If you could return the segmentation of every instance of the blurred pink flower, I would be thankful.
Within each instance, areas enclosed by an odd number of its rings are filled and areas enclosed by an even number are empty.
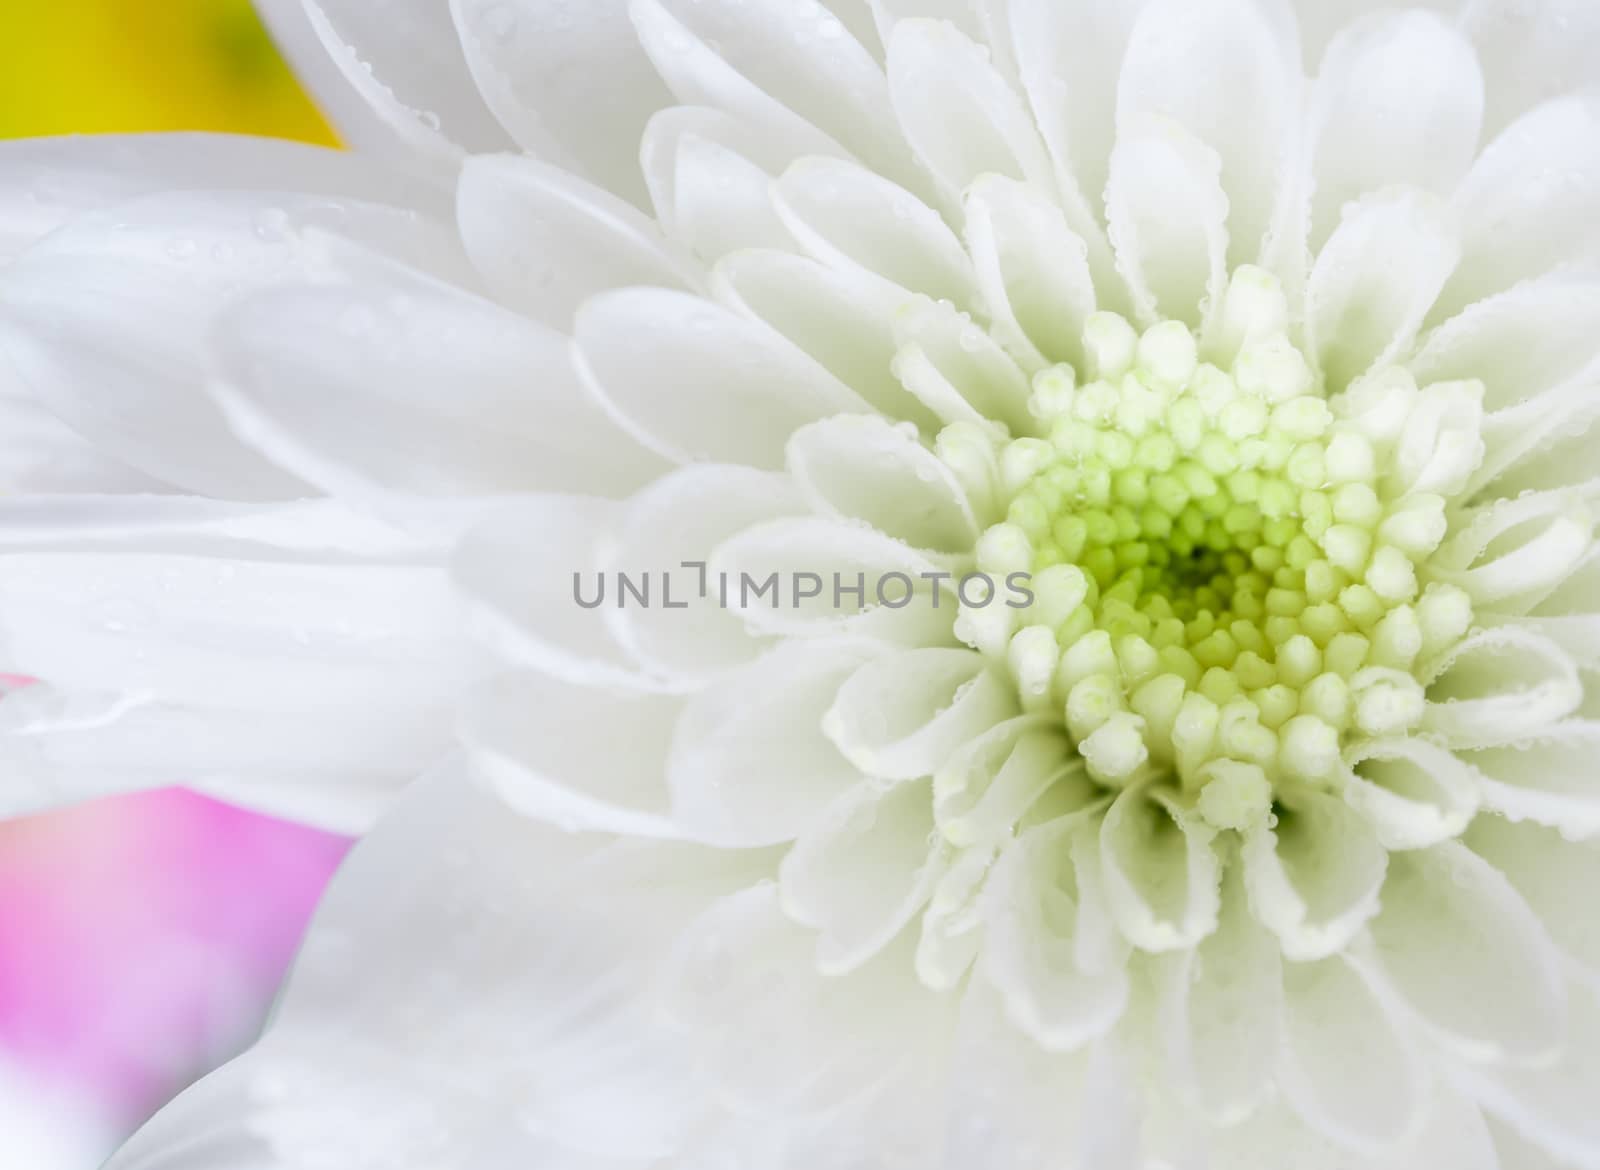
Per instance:
[[[111,799],[73,810],[0,826],[0,1052],[42,1081],[71,1086],[100,1105],[109,1121],[126,1127],[138,1122],[184,1083],[226,1058],[252,1037],[298,944],[313,906],[348,845],[345,839],[254,816],[183,791]]]

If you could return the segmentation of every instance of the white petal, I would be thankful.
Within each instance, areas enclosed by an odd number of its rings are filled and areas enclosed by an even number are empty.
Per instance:
[[[1484,82],[1472,44],[1441,17],[1418,10],[1379,13],[1349,25],[1329,47],[1312,97],[1311,132],[1314,136],[1316,183],[1312,246],[1319,249],[1334,229],[1344,204],[1385,187],[1403,184],[1447,196],[1475,158],[1483,116]]]
[[[1215,151],[1189,133],[1182,124],[1168,119],[1129,118],[1123,122],[1111,160],[1106,199],[1110,237],[1116,253],[1118,270],[1132,289],[1136,307],[1147,325],[1161,318],[1175,318],[1197,328],[1208,309],[1219,308],[1227,277],[1229,202],[1219,182],[1221,161]]]
[[[1600,785],[1594,777],[1593,763],[1600,748],[1600,724],[1574,719],[1531,734],[1515,743],[1466,752],[1462,757],[1482,775],[1483,805],[1516,821],[1526,820],[1551,826],[1578,838],[1600,834]]]
[[[905,955],[893,950],[847,980],[820,975],[811,961],[814,933],[783,919],[775,887],[765,885],[716,903],[683,939],[667,976],[665,1009],[672,1021],[694,1040],[683,1047],[702,1063],[714,1091],[732,1106],[784,1118],[787,1123],[852,1104],[912,1076],[933,1053],[938,1028],[947,1028],[947,1002],[919,987],[904,964]]]
[[[695,41],[709,46],[723,62],[777,101],[879,172],[913,184],[920,180],[889,110],[888,88],[880,65],[829,7],[818,4],[750,4],[740,0],[660,0],[661,8],[670,12]],[[700,101],[702,94],[690,94],[673,81],[683,101]],[[670,81],[679,63],[660,66]],[[704,86],[711,75],[707,70],[695,79]]]
[[[860,967],[894,939],[926,902],[943,867],[941,854],[929,848],[933,828],[931,782],[924,780],[888,786],[865,780],[834,801],[796,843],[779,870],[783,909],[791,918],[819,930],[816,963],[824,975],[844,975]]]
[[[1307,964],[1290,964],[1284,968],[1285,1049],[1281,1076],[1286,1099],[1310,1125],[1340,1144],[1377,1155],[1416,1133],[1424,1118],[1424,1073],[1416,1056],[1401,1040],[1396,1027],[1360,974],[1338,957]]]
[[[951,304],[922,297],[903,307],[895,322],[896,339],[902,344],[893,368],[907,389],[946,420],[991,420],[1005,423],[1015,435],[1037,434],[1041,423],[1029,410],[1030,382],[1022,370],[982,327]]]
[[[711,570],[718,578],[727,573],[730,606],[739,610],[754,632],[783,635],[841,633],[907,646],[952,645],[957,605],[950,564],[863,526],[820,516],[758,525],[723,544],[712,557]],[[981,598],[984,586],[977,583],[968,591]],[[997,593],[995,606],[1004,604]]]
[[[452,0],[451,8],[469,66],[487,103],[520,146],[552,162],[567,164],[625,198],[641,204],[643,193],[636,147],[648,118],[672,99],[641,48],[629,17],[626,0],[591,0],[578,8],[553,0]]]
[[[1460,246],[1444,206],[1429,197],[1407,190],[1370,197],[1349,209],[1316,260],[1307,289],[1308,310],[1307,335],[1331,389],[1341,388],[1369,370],[1394,361],[1411,343],[1460,258]]]
[[[1590,670],[1600,669],[1600,578],[1600,549],[1590,552],[1564,582],[1514,623],[1533,630],[1559,644],[1582,668]]]
[[[905,20],[896,25],[888,45],[889,94],[899,123],[921,162],[935,176],[946,204],[956,205],[965,190],[979,175],[993,173],[1055,189],[1049,157],[1025,106],[988,59],[988,53],[949,23],[930,20]]]
[[[1010,1021],[1002,997],[987,977],[972,978],[964,991],[951,1059],[952,1075],[949,1101],[936,1103],[945,1135],[945,1155],[936,1170],[1058,1170],[1062,1167],[1121,1167],[1110,1160],[1084,1160],[1084,1147],[1104,1138],[1125,1118],[1095,1111],[1102,1103],[1091,1088],[1095,1048],[1064,1054],[1047,1051]]]
[[[1117,100],[1118,135],[1142,115],[1159,114],[1178,121],[1222,158],[1222,184],[1229,200],[1230,265],[1254,261],[1271,215],[1280,169],[1301,97],[1297,45],[1289,6],[1264,0],[1155,0],[1145,5],[1133,32],[1121,74]],[[1196,68],[1195,62],[1218,63],[1212,68]]]
[[[205,349],[198,343],[228,304],[254,288],[321,275],[331,265],[314,231],[320,224],[368,236],[433,233],[438,227],[395,209],[328,199],[227,192],[161,195],[81,218],[37,245],[0,273],[0,298],[7,315],[0,337],[18,374],[42,402],[94,443],[141,470],[190,490],[237,499],[304,496],[304,484],[267,463],[236,441],[203,391]]]
[[[719,110],[675,106],[654,116],[646,129],[640,155],[658,221],[670,237],[708,262],[747,248],[794,248],[794,240],[777,216],[771,196],[771,180],[793,160],[770,149],[771,144]]]
[[[1549,1165],[1591,1170],[1600,1164],[1600,1116],[1592,1106],[1600,1096],[1600,996],[1591,989],[1573,987],[1571,998],[1571,1018],[1564,1035],[1562,1058],[1543,1067],[1486,1069],[1468,1074],[1468,1088],[1482,1101],[1484,1108],[1549,1157]],[[1506,1170],[1537,1170],[1538,1163],[1506,1162]]]
[[[466,656],[456,634],[450,591],[436,554],[391,549],[379,554],[343,542],[336,515],[329,545],[315,548],[303,533],[287,542],[271,530],[253,534],[197,528],[182,532],[134,515],[72,540],[14,542],[0,554],[0,635],[7,647],[6,668],[78,692],[123,691],[153,700],[259,711],[361,710],[374,704],[427,706],[445,702],[466,675]],[[321,524],[319,510],[302,508],[298,524],[315,529]]]
[[[1282,1041],[1282,967],[1277,942],[1250,912],[1239,866],[1229,865],[1224,877],[1218,929],[1195,948],[1176,953],[1161,969],[1164,1052],[1178,1091],[1208,1118],[1221,1125],[1234,1125],[1251,1115],[1271,1091]]]
[[[1463,260],[1437,306],[1440,315],[1456,312],[1473,302],[1572,261],[1593,258],[1600,247],[1589,213],[1600,190],[1600,95],[1582,94],[1556,99],[1525,114],[1486,148],[1457,191],[1454,202],[1462,221]],[[1540,176],[1537,183],[1528,182],[1530,174]]]
[[[385,703],[380,697],[361,707],[277,711],[148,701],[123,695],[64,693],[39,683],[6,698],[0,706],[0,754],[8,777],[0,797],[0,814],[16,815],[113,794],[166,788],[175,782],[258,812],[341,833],[367,831],[407,784],[451,749],[451,719],[446,704]]]
[[[0,143],[0,259],[10,259],[25,247],[78,216],[147,195],[176,190],[288,190],[393,202],[441,213],[447,209],[446,190],[392,168],[366,155],[262,138],[198,133],[16,139]]]
[[[1541,101],[1574,92],[1593,80],[1596,60],[1600,60],[1600,27],[1595,9],[1581,0],[1536,0],[1531,4],[1514,0],[1468,0],[1460,20],[1474,40],[1489,81],[1489,126],[1497,130]]]
[[[507,134],[485,104],[469,70],[449,7],[443,4],[397,11],[358,0],[302,0],[305,18],[336,68],[397,137],[420,155],[446,165],[467,152],[499,150],[512,145]]]
[[[1546,598],[1572,574],[1592,550],[1594,522],[1587,507],[1575,493],[1556,491],[1521,495],[1513,500],[1497,501],[1477,511],[1438,552],[1438,578],[1462,587],[1477,605],[1504,614],[1520,614]]]
[[[1019,63],[1021,77],[1039,128],[1059,164],[1072,176],[1081,195],[1097,204],[1106,184],[1116,129],[1113,111],[1126,47],[1145,0],[1008,0],[1011,47]]]
[[[463,169],[458,194],[458,214],[464,245],[495,296],[510,307],[565,331],[578,305],[588,297],[616,286],[643,285],[694,289],[699,281],[692,261],[667,243],[656,224],[624,200],[554,167],[526,158],[502,155],[473,158]]]
[[[825,731],[846,757],[868,774],[893,779],[929,776],[953,751],[998,723],[1017,714],[1014,687],[977,654],[963,649],[926,648],[890,654],[863,665],[842,687],[824,722]]]
[[[1476,819],[1465,839],[1468,846],[1509,880],[1549,933],[1553,942],[1595,980],[1600,980],[1600,918],[1593,913],[1591,892],[1600,886],[1600,843],[1569,840],[1556,830],[1529,823],[1516,823],[1500,817],[1487,816]]]
[[[994,319],[993,330],[1016,359],[1034,367],[1054,362],[1081,363],[1083,326],[1098,304],[1084,240],[1072,231],[1058,205],[1031,186],[996,176],[985,176],[970,187],[965,201],[967,242],[977,271],[979,290]]]
[[[660,75],[682,104],[716,107],[781,145],[791,158],[807,154],[843,156],[848,153],[836,140],[783,102],[780,97],[762,88],[769,80],[764,69],[756,78],[742,72],[693,27],[693,13],[688,24],[674,10],[680,6],[671,0],[630,0],[629,11],[640,42]]]
[[[1455,748],[1471,748],[1502,745],[1538,735],[1575,710],[1584,693],[1575,665],[1559,645],[1529,631],[1505,627],[1473,633],[1445,656],[1428,682],[1428,704],[1422,728]]]
[[[1366,820],[1340,800],[1327,794],[1307,790],[1281,802],[1274,826],[1259,828],[1246,836],[1242,853],[1251,906],[1257,918],[1280,938],[1285,956],[1293,961],[1314,961],[1341,951],[1377,911],[1388,857]]]
[[[1112,913],[1124,936],[1135,946],[1148,951],[1171,951],[1193,946],[1216,930],[1220,906],[1220,868],[1213,844],[1214,832],[1196,818],[1180,813],[1146,787],[1135,786],[1120,795],[1105,816],[1100,835],[1101,864]]]
[[[1427,850],[1392,854],[1383,894],[1383,910],[1371,923],[1372,950],[1383,979],[1404,999],[1411,1012],[1461,1055],[1470,1060],[1534,1062],[1552,1057],[1563,1045],[1566,1014],[1563,978],[1556,952],[1532,912],[1501,874],[1458,843],[1445,843]]]
[[[518,816],[461,775],[448,775],[421,786],[356,849],[335,880],[274,1016],[271,1034],[254,1051],[176,1103],[111,1163],[120,1170],[304,1166],[331,1159],[340,1166],[486,1165],[596,1170],[636,1170],[677,1150],[703,1118],[705,1087],[694,1078],[684,1047],[659,1027],[647,989],[662,951],[708,899],[744,886],[754,877],[749,861],[670,845],[613,844],[593,835],[565,835]],[[488,1066],[508,1074],[475,1083]]]
[[[782,467],[784,443],[800,425],[834,414],[868,410],[865,401],[777,335],[696,296],[659,289],[622,289],[592,298],[579,311],[575,331],[579,369],[589,386],[622,426],[650,448],[676,461],[717,460],[769,468]]]
[[[1592,369],[1600,354],[1600,283],[1593,276],[1556,271],[1474,304],[1430,333],[1417,356],[1406,363],[1420,383],[1471,379],[1485,383],[1485,409],[1494,412],[1514,407],[1573,380]]]
[[[636,605],[621,595],[604,609],[618,643],[652,672],[687,690],[728,669],[751,661],[762,649],[722,599],[722,583],[711,579],[708,566],[712,552],[722,541],[755,524],[807,511],[788,477],[736,467],[694,464],[662,478],[632,499],[615,535],[606,567],[641,584],[647,596]]]
[[[907,391],[893,373],[893,363],[899,344],[895,335],[895,317],[908,295],[861,273],[824,265],[808,258],[777,251],[758,251],[733,254],[718,264],[712,281],[719,300],[771,326],[888,417],[911,421],[929,436],[939,430],[939,419]]]
[[[1360,744],[1349,758],[1350,771],[1343,787],[1345,799],[1371,823],[1384,847],[1391,850],[1423,848],[1459,836],[1472,820],[1479,806],[1479,776],[1454,754],[1425,739],[1412,739]]]
[[[788,466],[799,488],[818,511],[862,520],[910,545],[953,554],[970,551],[981,533],[970,502],[949,468],[913,436],[877,417],[846,416],[815,423],[796,432],[788,447]]]
[[[839,753],[822,729],[824,718],[845,680],[861,665],[867,654],[858,644],[798,640],[784,644],[753,664],[714,682],[691,698],[674,736],[667,774],[680,824],[699,838],[732,847],[774,844],[794,839],[814,824],[829,802],[858,784],[862,774]]]
[[[934,774],[934,817],[942,836],[958,847],[980,851],[1006,847],[1020,825],[1071,815],[1092,803],[1107,804],[1086,778],[1083,764],[1058,726],[1054,729],[1046,716],[1022,716],[999,723],[952,754]],[[1077,930],[1079,946],[1088,946],[1087,930]]]
[[[1032,1040],[1049,1051],[1072,1051],[1110,1030],[1122,1015],[1129,999],[1128,975],[1120,964],[1103,971],[1084,970],[1076,952],[1076,926],[1081,895],[1075,857],[1080,850],[1098,850],[1092,820],[1062,818],[1030,830],[1008,845],[992,872],[981,903],[985,927],[984,970],[1005,1001],[1009,1019]]]
[[[240,303],[218,325],[215,341],[220,380],[212,389],[236,433],[279,465],[332,494],[363,498],[390,492],[415,497],[466,497],[541,490],[623,495],[666,467],[633,444],[583,393],[564,336],[495,305],[422,281],[381,285],[371,281],[348,287],[295,287],[258,294]]]
[[[623,519],[623,505],[613,501],[575,497],[545,496],[509,504],[491,514],[463,539],[455,554],[454,581],[464,597],[468,632],[502,660],[582,684],[603,681],[613,685],[660,689],[666,682],[649,676],[618,642],[602,609],[608,595],[615,606],[615,585],[605,579],[610,543]]]
[[[70,493],[142,493],[162,490],[159,482],[98,450],[92,443],[78,435],[37,402],[20,386],[9,386],[0,373],[0,493],[7,495]]]
[[[807,251],[830,266],[874,278],[884,293],[908,299],[907,291],[965,306],[974,302],[976,284],[970,261],[959,239],[937,212],[900,186],[855,164],[837,160],[807,158],[789,167],[773,190],[779,216]]]
[[[518,811],[571,832],[581,830],[651,837],[678,837],[669,804],[664,765],[682,700],[658,695],[630,694],[578,685],[541,674],[525,674],[502,679],[470,697],[460,732],[471,763]]]

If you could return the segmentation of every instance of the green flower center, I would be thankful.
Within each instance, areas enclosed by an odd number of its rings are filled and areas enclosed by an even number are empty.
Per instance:
[[[1371,374],[1335,400],[1324,398],[1308,361],[1287,337],[1283,299],[1270,275],[1244,268],[1229,291],[1236,345],[1200,344],[1182,322],[1162,322],[1142,333],[1111,313],[1091,317],[1084,338],[1084,380],[1071,366],[1054,366],[1035,376],[1031,406],[1039,436],[991,440],[1005,519],[985,532],[977,552],[978,569],[993,574],[1029,573],[1034,604],[1014,616],[964,609],[959,633],[981,649],[1006,656],[1027,710],[1059,712],[1093,779],[1118,787],[1155,773],[1172,773],[1216,828],[1243,828],[1267,814],[1280,783],[1336,783],[1347,740],[1403,734],[1420,722],[1425,702],[1416,666],[1460,638],[1471,623],[1470,604],[1460,589],[1427,581],[1426,563],[1446,535],[1446,498],[1393,475],[1374,421],[1393,402],[1415,401],[1418,387],[1402,369]],[[1437,444],[1459,443],[1458,433],[1442,429]]]

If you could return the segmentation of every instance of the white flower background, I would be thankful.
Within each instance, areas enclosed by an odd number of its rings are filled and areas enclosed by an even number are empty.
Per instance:
[[[1576,1],[1472,0],[1417,9],[1239,0],[269,0],[264,12],[355,150],[201,136],[28,142],[0,147],[0,303],[8,498],[0,504],[0,627],[8,669],[45,680],[0,707],[5,806],[15,811],[183,778],[218,797],[367,836],[335,882],[266,1038],[174,1104],[112,1161],[113,1170],[640,1170],[1600,1167],[1600,788],[1592,672],[1600,666],[1600,559],[1593,547],[1600,326],[1600,10]],[[1035,571],[1034,608],[882,607],[579,609],[572,574],[673,567],[688,559],[738,574]]]

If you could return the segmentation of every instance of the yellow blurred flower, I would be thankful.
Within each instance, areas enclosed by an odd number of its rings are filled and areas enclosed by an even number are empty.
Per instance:
[[[332,143],[332,133],[281,60],[247,0],[0,0],[0,137],[83,132],[119,132],[189,129],[234,131]]]

